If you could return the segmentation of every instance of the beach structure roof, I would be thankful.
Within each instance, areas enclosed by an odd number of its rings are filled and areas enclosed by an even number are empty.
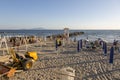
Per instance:
[[[69,30],[69,28],[64,28],[64,30]]]

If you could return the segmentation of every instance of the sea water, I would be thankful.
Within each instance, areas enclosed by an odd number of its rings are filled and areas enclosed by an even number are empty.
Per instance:
[[[83,32],[85,32],[85,34],[81,36],[78,37],[80,38],[84,37],[85,38],[86,37],[90,40],[95,40],[99,38],[100,38],[108,42],[114,42],[112,41],[116,40],[120,41],[120,30],[88,30]]]
[[[89,38],[87,39],[91,40],[95,40],[99,38],[100,38],[109,42],[114,42],[112,41],[116,40],[120,41],[120,30],[70,30],[70,32],[85,32],[83,33],[85,34],[74,37],[70,38],[72,39],[76,38],[77,40]],[[43,36],[48,36],[57,34],[61,34],[64,33],[64,30],[0,30],[0,34],[3,35],[8,35],[12,36],[19,35],[31,35],[42,36],[45,37]]]

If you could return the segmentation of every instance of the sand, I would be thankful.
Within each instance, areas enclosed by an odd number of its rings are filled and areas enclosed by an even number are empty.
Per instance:
[[[34,64],[32,68],[33,69],[27,70],[29,71],[24,71],[17,73],[12,77],[7,80],[62,80],[62,78],[64,74],[60,74],[62,73],[61,69],[69,67],[73,68],[75,71],[75,76],[71,76],[72,77],[74,77],[74,80],[119,80],[120,78],[120,52],[119,54],[116,50],[115,52],[114,59],[114,63],[112,64],[109,63],[109,56],[110,50],[108,50],[107,56],[104,56],[103,52],[101,48],[93,50],[89,50],[84,48],[79,52],[77,52],[77,42],[71,42],[71,43],[66,45],[64,48],[62,47],[57,51],[55,51],[55,47],[54,42],[47,41],[46,44],[41,45],[40,43],[35,44],[28,47],[28,51],[36,51],[38,54],[39,58]],[[0,79],[4,80],[8,79],[3,77]],[[23,51],[19,51],[19,53],[26,53]],[[24,48],[21,49],[25,49],[25,46]],[[66,75],[66,76],[71,77],[67,75]]]

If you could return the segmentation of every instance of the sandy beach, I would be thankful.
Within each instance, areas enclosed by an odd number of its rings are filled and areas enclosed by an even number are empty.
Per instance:
[[[120,0],[0,0],[0,80],[120,80]]]
[[[38,80],[63,80],[63,78],[64,76],[69,77],[73,77],[74,79],[75,80],[119,80],[120,78],[120,53],[119,53],[116,51],[115,50],[114,56],[114,60],[113,64],[110,64],[109,61],[109,57],[110,51],[108,48],[107,56],[104,56],[102,48],[94,49],[87,49],[83,47],[83,49],[79,52],[77,52],[77,42],[71,42],[63,47],[60,47],[57,52],[55,48],[55,41],[45,41],[47,42],[42,42],[29,45],[28,47],[28,51],[36,51],[38,54],[39,59],[35,62],[32,68],[33,69],[27,70],[29,71],[24,71],[16,73],[15,74],[14,76],[9,78],[1,77],[1,80]],[[75,70],[74,76],[72,76],[68,74],[64,74],[62,71],[63,68],[69,68],[67,67],[73,68],[71,69]],[[25,50],[25,46],[23,46],[23,47],[19,49],[18,53],[24,53],[26,52],[21,50]],[[2,58],[4,56],[1,56],[1,60]],[[110,47],[111,47],[110,43],[109,46]],[[68,80],[70,80],[69,78]]]

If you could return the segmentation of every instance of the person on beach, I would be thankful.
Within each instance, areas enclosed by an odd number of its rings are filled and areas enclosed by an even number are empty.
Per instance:
[[[57,38],[57,46],[61,46],[62,45],[61,38]]]
[[[95,40],[94,45],[95,43],[96,47],[100,47],[99,42],[98,40]]]
[[[94,49],[96,49],[96,46],[94,42],[89,43],[91,44],[91,48]]]
[[[90,42],[87,38],[85,41],[85,46],[87,49],[91,48]]]
[[[58,53],[62,50],[60,50],[62,45],[62,41],[61,37],[57,37],[55,41],[57,42],[55,42],[56,46],[56,50],[58,51]]]

